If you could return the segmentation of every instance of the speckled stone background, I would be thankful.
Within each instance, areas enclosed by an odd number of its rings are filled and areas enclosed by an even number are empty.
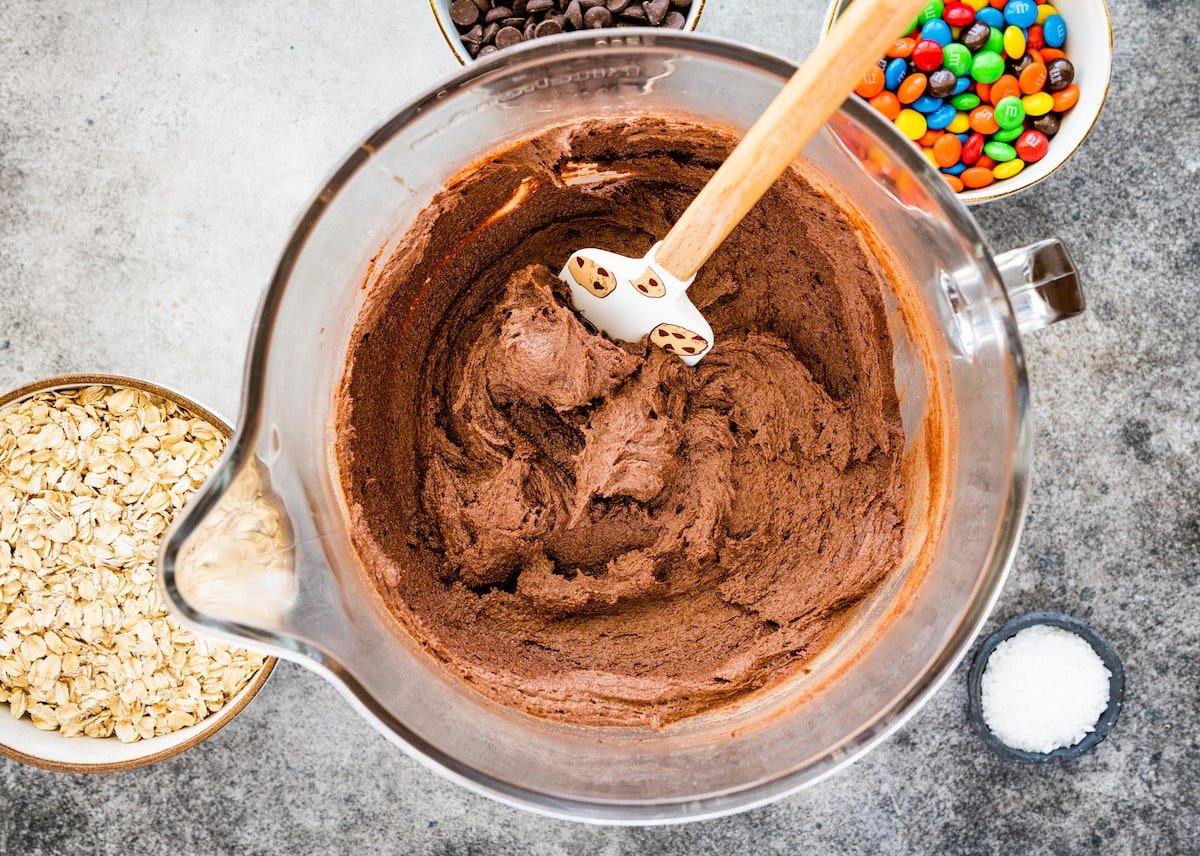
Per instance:
[[[1073,249],[1092,303],[1087,317],[1043,332],[1027,341],[1036,419],[1036,471],[1029,519],[1016,567],[991,625],[1030,609],[1055,609],[1087,618],[1119,648],[1129,673],[1126,709],[1113,736],[1088,757],[1067,766],[1023,769],[1000,761],[965,725],[965,668],[895,737],[835,779],[767,808],[713,822],[646,830],[594,828],[536,818],[469,794],[420,767],[385,742],[322,679],[284,664],[255,702],[228,729],[184,756],[143,771],[95,778],[54,775],[0,760],[0,854],[253,853],[605,854],[854,853],[1194,853],[1200,851],[1200,628],[1200,359],[1195,321],[1200,313],[1200,89],[1194,85],[1200,12],[1193,0],[1115,0],[1116,59],[1109,107],[1083,152],[1036,190],[976,213],[997,249],[1057,234]],[[422,0],[381,3],[10,0],[0,3],[0,388],[65,371],[103,370],[144,376],[182,389],[230,416],[236,413],[244,348],[257,300],[296,216],[325,175],[371,126],[455,66]],[[798,58],[813,44],[822,9],[818,0],[710,0],[702,27]]]

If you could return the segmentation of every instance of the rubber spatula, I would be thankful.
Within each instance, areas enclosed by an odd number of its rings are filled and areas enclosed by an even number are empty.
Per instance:
[[[635,259],[599,249],[581,249],[570,256],[560,275],[570,288],[573,304],[586,320],[615,340],[635,342],[648,334],[650,341],[694,366],[713,348],[712,329],[686,293],[700,268],[789,165],[899,35],[907,31],[928,0],[853,0],[822,42],[811,53],[666,235],[645,257]]]

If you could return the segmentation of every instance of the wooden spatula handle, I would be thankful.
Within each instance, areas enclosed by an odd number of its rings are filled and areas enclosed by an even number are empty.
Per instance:
[[[853,0],[823,41],[811,53],[668,233],[654,257],[671,274],[685,281],[691,278],[788,166],[796,159],[803,147],[851,93],[866,71],[879,59],[924,6],[927,0]]]

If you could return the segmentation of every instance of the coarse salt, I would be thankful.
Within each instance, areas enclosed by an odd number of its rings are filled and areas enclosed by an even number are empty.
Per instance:
[[[1089,642],[1077,634],[1053,625],[1036,625],[1026,628],[996,646],[989,658],[981,680],[982,717],[992,733],[1009,747],[1029,752],[1046,753],[1077,744],[1092,732],[1109,703],[1111,673]]]

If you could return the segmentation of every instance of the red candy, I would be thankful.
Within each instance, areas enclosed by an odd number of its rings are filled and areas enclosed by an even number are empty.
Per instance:
[[[970,6],[962,2],[952,2],[945,6],[943,14],[944,19],[951,27],[964,27],[972,23],[975,18],[975,10]]]
[[[1031,129],[1024,132],[1015,142],[1014,146],[1020,159],[1028,163],[1034,163],[1042,159],[1047,154],[1049,142],[1047,137],[1040,131]]]
[[[1040,50],[1046,47],[1043,29],[1041,26],[1035,25],[1029,28],[1027,33],[1026,40],[1027,47],[1037,50]]]
[[[985,140],[983,135],[977,132],[971,134],[963,145],[961,156],[962,162],[969,166],[977,162],[981,157]]]
[[[914,49],[911,58],[915,66],[925,72],[935,71],[942,66],[944,52],[941,44],[932,40],[921,40]]]

